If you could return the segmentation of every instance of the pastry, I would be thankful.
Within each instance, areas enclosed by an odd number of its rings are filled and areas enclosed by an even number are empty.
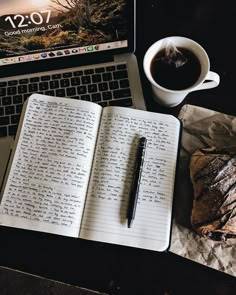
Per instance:
[[[194,194],[194,198],[191,219],[192,225],[196,232],[202,236],[215,240],[225,240],[229,238],[236,238],[236,154],[231,153],[224,150],[218,150],[215,148],[208,148],[198,150],[192,155],[190,163],[190,175],[193,186]]]

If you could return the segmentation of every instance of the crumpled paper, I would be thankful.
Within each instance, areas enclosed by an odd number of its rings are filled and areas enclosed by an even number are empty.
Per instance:
[[[236,239],[230,239],[225,242],[212,241],[202,237],[193,231],[191,226],[190,219],[193,201],[193,189],[190,177],[189,165],[190,161],[190,157],[196,149],[215,146],[221,148],[226,148],[236,152],[236,117],[195,106],[186,105],[180,110],[179,118],[183,124],[180,155],[178,166],[176,192],[174,204],[174,216],[171,239],[171,244],[169,251],[204,265],[226,273],[231,275],[236,276]]]

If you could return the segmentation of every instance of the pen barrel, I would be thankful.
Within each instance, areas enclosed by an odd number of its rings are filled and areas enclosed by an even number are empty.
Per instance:
[[[142,137],[139,144],[137,152],[134,170],[134,175],[132,183],[130,195],[127,215],[128,219],[133,219],[135,215],[138,198],[139,189],[143,167],[145,154],[146,144],[146,138]]]

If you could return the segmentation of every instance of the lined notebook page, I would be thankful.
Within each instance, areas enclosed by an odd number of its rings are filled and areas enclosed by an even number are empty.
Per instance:
[[[5,225],[54,233],[71,236],[78,237],[80,223],[82,215],[95,146],[101,111],[101,107],[81,101],[37,95],[33,95],[29,99],[21,132],[19,138],[0,209],[1,213],[0,221]]]
[[[80,235],[82,238],[161,251],[165,250],[168,246],[169,242],[175,174],[180,127],[179,121],[172,116],[122,108],[105,108],[103,114],[90,185],[87,196]],[[141,136],[147,137],[147,147],[144,164],[135,219],[131,228],[127,228],[127,221],[126,217],[130,190],[134,171],[134,165],[138,142]]]

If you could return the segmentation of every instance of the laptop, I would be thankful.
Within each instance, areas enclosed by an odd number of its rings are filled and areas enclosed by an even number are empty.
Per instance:
[[[0,136],[0,185],[16,131],[23,103],[33,93],[40,93],[55,96],[60,96],[93,101],[103,106],[112,105],[124,106],[141,109],[146,109],[142,91],[137,61],[134,54],[135,46],[135,20],[136,0],[119,0],[115,1],[103,0],[92,1],[52,0],[9,0],[0,2]]]

